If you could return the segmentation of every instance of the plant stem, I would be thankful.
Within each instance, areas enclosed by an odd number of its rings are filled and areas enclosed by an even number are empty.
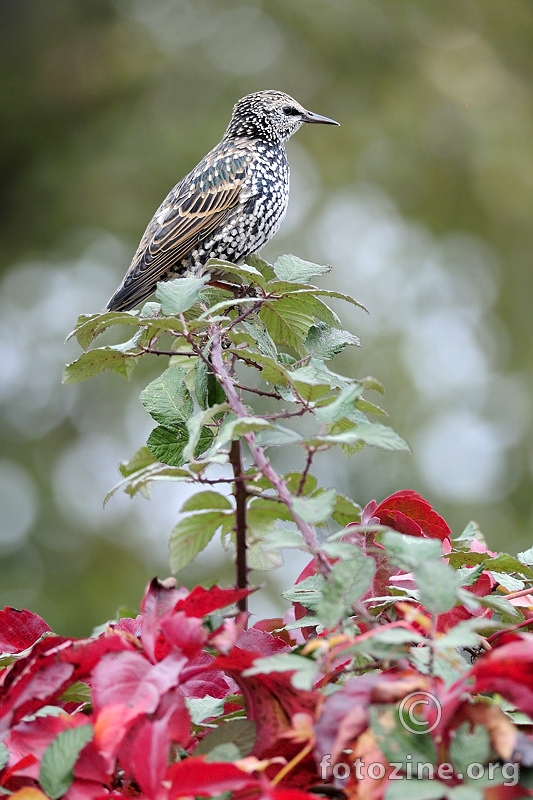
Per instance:
[[[247,588],[248,584],[247,579],[247,555],[246,532],[247,528],[246,513],[247,490],[245,477],[243,471],[241,445],[240,440],[234,440],[231,444],[229,456],[233,471],[234,479],[234,494],[236,505],[236,523],[235,527],[236,539],[236,584],[238,588]],[[239,611],[247,612],[247,596],[238,601]]]
[[[302,520],[294,510],[292,496],[283,478],[276,473],[265,453],[264,449],[256,444],[254,432],[249,432],[243,437],[248,444],[254,464],[271,484],[281,500],[289,510],[310,552],[318,555],[321,572],[329,572],[330,566],[327,560],[320,551],[317,537],[314,527]],[[230,406],[239,418],[245,419],[251,416],[244,405],[224,361],[222,343],[222,332],[219,326],[213,325],[210,330],[212,344],[211,355],[211,363],[214,374],[225,392],[227,401]]]

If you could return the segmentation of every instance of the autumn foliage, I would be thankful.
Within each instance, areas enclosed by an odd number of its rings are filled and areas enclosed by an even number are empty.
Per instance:
[[[91,638],[77,640],[56,636],[38,615],[9,608],[0,613],[0,792],[21,800],[236,798],[240,800],[311,800],[317,796],[363,800],[522,798],[533,795],[533,636],[528,630],[533,623],[533,549],[514,556],[491,552],[474,522],[455,538],[444,519],[415,491],[401,491],[363,508],[331,487],[321,488],[311,471],[315,457],[335,447],[350,457],[367,444],[397,451],[408,447],[392,429],[367,417],[384,412],[362,394],[380,387],[371,377],[356,381],[333,372],[323,363],[357,341],[320,298],[340,295],[310,286],[309,278],[327,269],[285,256],[272,266],[257,259],[243,266],[224,265],[238,283],[230,289],[208,287],[205,278],[180,279],[159,285],[157,299],[138,312],[112,312],[80,319],[75,334],[85,349],[106,329],[125,324],[135,335],[125,343],[89,349],[67,368],[66,380],[78,381],[107,369],[127,376],[140,359],[156,355],[171,359],[166,370],[141,393],[141,401],[157,425],[145,445],[121,469],[121,486],[131,495],[148,492],[152,481],[169,480],[191,484],[198,490],[185,503],[170,540],[171,566],[178,574],[217,534],[236,551],[236,588],[186,588],[173,579],[149,583],[137,617],[113,620]],[[285,547],[298,547],[310,557],[295,586],[285,590],[286,617],[250,622],[246,607],[250,570],[275,569]],[[302,470],[283,473],[274,468],[269,453],[285,446],[302,450]],[[271,404],[274,410],[255,413],[249,397]],[[290,427],[304,417],[308,427]]]

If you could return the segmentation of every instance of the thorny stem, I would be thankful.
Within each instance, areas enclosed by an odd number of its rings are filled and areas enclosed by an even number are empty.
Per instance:
[[[258,446],[255,441],[255,434],[251,432],[243,436],[248,444],[253,461],[258,470],[269,480],[281,500],[289,510],[310,551],[318,554],[321,570],[326,573],[330,568],[326,558],[320,556],[318,540],[314,528],[299,517],[293,508],[292,496],[285,482],[273,468],[262,447]],[[251,416],[244,405],[224,362],[222,346],[222,332],[218,326],[212,326],[210,333],[212,341],[211,362],[213,371],[224,391],[228,402],[233,411],[241,418],[245,419]]]

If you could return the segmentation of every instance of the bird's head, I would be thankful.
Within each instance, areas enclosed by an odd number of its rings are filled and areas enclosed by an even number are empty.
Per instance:
[[[273,143],[283,142],[288,139],[305,123],[317,123],[339,125],[334,120],[309,111],[291,97],[283,92],[271,90],[265,90],[248,95],[238,101],[234,107],[232,117],[224,138],[238,138],[243,137],[262,140]]]

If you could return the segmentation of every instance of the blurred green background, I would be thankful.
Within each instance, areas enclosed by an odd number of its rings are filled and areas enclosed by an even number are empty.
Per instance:
[[[101,499],[118,478],[117,465],[143,444],[152,423],[138,401],[138,391],[150,379],[150,367],[129,383],[109,373],[80,386],[61,386],[62,365],[79,354],[75,342],[63,343],[79,314],[99,312],[123,276],[146,224],[169,189],[222,137],[235,100],[262,87],[286,90],[310,109],[339,120],[341,128],[305,127],[288,145],[293,177],[290,211],[283,229],[262,253],[268,259],[287,251],[334,267],[324,284],[351,293],[367,306],[371,314],[339,308],[346,326],[362,338],[362,348],[341,356],[333,367],[356,376],[373,374],[385,384],[384,404],[394,428],[412,444],[413,455],[366,451],[348,462],[340,456],[318,463],[319,478],[363,503],[406,487],[424,494],[458,534],[473,517],[481,526],[491,547],[515,552],[531,545],[532,510],[533,252],[533,10],[529,0],[320,0],[46,0],[0,0],[1,213],[0,376],[0,605],[25,606],[43,615],[59,634],[82,635],[112,616],[122,602],[136,606],[151,575],[167,576],[167,541],[185,494],[175,486],[158,487],[151,501],[117,495],[103,511]],[[212,546],[201,564],[187,571],[187,581],[231,579],[229,556]],[[271,576],[271,598],[298,573],[301,560],[290,558],[285,573]]]

